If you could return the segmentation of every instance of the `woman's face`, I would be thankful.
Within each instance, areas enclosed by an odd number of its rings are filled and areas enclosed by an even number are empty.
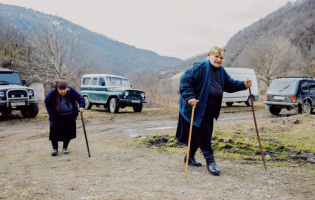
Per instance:
[[[61,89],[57,88],[58,91],[61,96],[62,96],[66,95],[67,91],[67,87],[66,89]]]
[[[220,66],[223,62],[224,57],[222,56],[215,55],[211,55],[210,57],[209,55],[209,59],[211,63],[214,67],[219,68]]]

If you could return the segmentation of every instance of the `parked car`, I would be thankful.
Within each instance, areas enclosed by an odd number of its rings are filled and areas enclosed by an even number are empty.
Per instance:
[[[34,90],[31,88],[24,86],[26,84],[25,80],[21,80],[19,73],[17,71],[5,69],[0,69],[0,111],[3,116],[10,116],[13,109],[14,110],[20,110],[23,117],[36,117],[39,110],[38,106],[38,102],[36,98]]]
[[[225,68],[226,71],[233,79],[243,81],[247,80],[248,78],[252,80],[252,85],[251,90],[252,96],[254,101],[257,101],[259,97],[258,94],[258,87],[257,80],[254,69],[240,68]],[[232,93],[230,93],[224,92],[222,102],[225,102],[227,106],[232,106],[234,102],[240,103],[243,102],[248,106],[251,106],[251,102],[248,88],[247,90],[240,91]]]
[[[311,77],[279,77],[272,81],[266,93],[266,99],[263,103],[267,105],[269,108],[270,113],[276,115],[280,113],[281,109],[285,108],[288,110],[295,109],[296,113],[302,113],[302,111],[305,113],[311,113],[315,107],[315,80]]]
[[[85,109],[90,109],[93,104],[98,105],[103,105],[105,110],[108,110],[112,113],[117,113],[119,110],[119,108],[124,108],[128,106],[133,107],[134,112],[142,112],[143,103],[146,103],[145,98],[145,92],[140,90],[132,89],[128,79],[124,77],[106,74],[86,74],[82,78],[80,93],[84,98],[86,103]]]

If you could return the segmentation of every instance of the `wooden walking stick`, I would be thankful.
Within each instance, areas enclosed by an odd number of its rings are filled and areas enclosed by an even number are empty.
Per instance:
[[[82,123],[85,136],[85,138],[87,146],[88,152],[88,156],[91,157],[90,154],[89,146],[88,143],[88,139],[87,138],[85,126],[82,113],[80,113],[81,115]]]
[[[258,131],[257,125],[256,121],[254,108],[252,96],[251,92],[251,88],[249,86],[249,91],[251,102],[251,103],[253,114],[254,121],[257,135],[259,144],[262,157],[263,162],[264,164],[265,170],[267,170],[265,162],[264,154],[262,148],[260,138]]]
[[[185,174],[185,178],[187,178],[188,163],[189,159],[190,146],[191,140],[192,131],[193,123],[194,115],[194,111],[196,106],[197,105],[193,106],[192,111],[191,120],[190,127],[189,138],[187,152],[186,159]],[[197,103],[200,101],[198,100],[195,102]]]

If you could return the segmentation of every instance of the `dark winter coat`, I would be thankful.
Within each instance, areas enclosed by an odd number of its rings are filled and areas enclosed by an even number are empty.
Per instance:
[[[179,90],[180,94],[179,103],[179,111],[186,121],[190,122],[191,118],[192,106],[186,102],[193,98],[200,100],[195,109],[194,120],[193,125],[198,127],[200,126],[204,116],[207,103],[208,95],[210,87],[211,74],[210,71],[210,60],[204,60],[196,63],[185,72],[182,76],[180,80],[180,85]],[[247,89],[243,81],[239,81],[235,80],[230,77],[222,66],[220,66],[221,74],[221,82],[223,91],[231,93]],[[216,121],[217,120],[220,112],[215,116]],[[220,103],[219,112],[221,108],[221,104]]]
[[[54,119],[58,114],[57,107],[56,97],[58,90],[54,88],[55,89],[50,90],[50,91],[47,95],[44,102],[48,113],[49,115],[49,119],[50,121]],[[85,106],[85,101],[83,97],[73,88],[69,86],[68,87],[68,91],[70,95],[70,103],[71,103],[74,110],[75,117],[79,116],[78,115],[78,108],[77,101],[79,104],[79,108],[84,108]]]

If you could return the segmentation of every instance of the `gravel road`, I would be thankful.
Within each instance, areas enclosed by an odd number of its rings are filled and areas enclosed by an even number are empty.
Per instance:
[[[77,121],[77,139],[71,141],[69,146],[70,154],[64,155],[60,153],[55,157],[50,156],[51,146],[48,140],[49,129],[47,120],[36,122],[20,122],[19,120],[1,121],[0,138],[0,199],[314,199],[315,179],[315,167],[309,164],[295,165],[284,163],[268,163],[268,170],[264,170],[261,162],[228,159],[217,157],[217,163],[222,172],[220,176],[213,176],[206,170],[204,158],[197,156],[197,160],[203,163],[202,167],[188,167],[188,179],[184,179],[184,155],[180,154],[156,151],[146,148],[142,148],[129,144],[133,136],[155,134],[167,129],[175,130],[178,114],[177,112],[161,112],[145,111],[142,113],[124,112],[114,115],[109,113],[101,112],[100,117],[86,118],[86,125],[92,158],[88,158],[80,117]],[[250,108],[246,107],[239,108],[223,108],[218,123],[241,120],[252,120],[252,114]],[[262,108],[256,110],[256,119],[274,117],[267,111]],[[88,111],[88,115],[97,111]]]

